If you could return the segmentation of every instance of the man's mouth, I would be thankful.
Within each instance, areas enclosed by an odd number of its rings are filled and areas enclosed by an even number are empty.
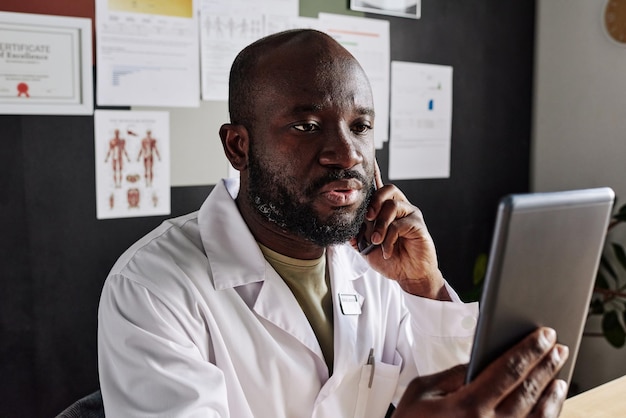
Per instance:
[[[360,192],[362,188],[361,182],[355,179],[349,179],[345,180],[339,180],[328,183],[320,189],[320,195],[332,206],[349,206],[359,202]]]

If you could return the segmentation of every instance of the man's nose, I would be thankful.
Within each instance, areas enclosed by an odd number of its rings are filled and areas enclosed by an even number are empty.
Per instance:
[[[362,151],[360,145],[359,139],[354,137],[354,133],[347,127],[339,127],[328,132],[324,142],[324,146],[320,153],[320,164],[331,167],[347,169],[359,164],[363,161]]]

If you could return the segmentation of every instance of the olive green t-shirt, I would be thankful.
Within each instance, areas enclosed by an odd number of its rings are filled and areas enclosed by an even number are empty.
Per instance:
[[[287,257],[259,244],[266,259],[283,279],[291,290],[308,320],[317,338],[329,370],[329,375],[332,374],[334,357],[333,328],[333,310],[329,276],[327,272],[325,252],[319,259],[309,260],[304,260]]]

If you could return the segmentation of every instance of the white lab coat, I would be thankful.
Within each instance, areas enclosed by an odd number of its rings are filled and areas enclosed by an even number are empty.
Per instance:
[[[477,310],[474,304],[438,302],[405,294],[395,282],[384,278],[371,269],[362,257],[346,244],[329,248],[328,257],[334,312],[334,371],[330,377],[318,342],[304,314],[286,284],[266,261],[238,211],[233,199],[239,189],[236,183],[218,184],[198,212],[166,222],[134,245],[117,261],[105,283],[99,309],[98,345],[100,382],[107,417],[223,417],[246,418],[315,417],[383,417],[391,402],[396,403],[410,380],[418,375],[429,374],[468,360]],[[361,314],[343,314],[339,294],[357,298],[358,304],[345,303],[344,310],[361,309]],[[366,364],[373,348],[374,365]]]

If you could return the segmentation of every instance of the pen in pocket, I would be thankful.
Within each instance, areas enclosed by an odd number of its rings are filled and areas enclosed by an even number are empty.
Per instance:
[[[368,388],[372,388],[373,380],[375,372],[375,365],[374,348],[371,348],[368,357],[367,364],[372,366],[371,368],[370,377],[368,385]]]

